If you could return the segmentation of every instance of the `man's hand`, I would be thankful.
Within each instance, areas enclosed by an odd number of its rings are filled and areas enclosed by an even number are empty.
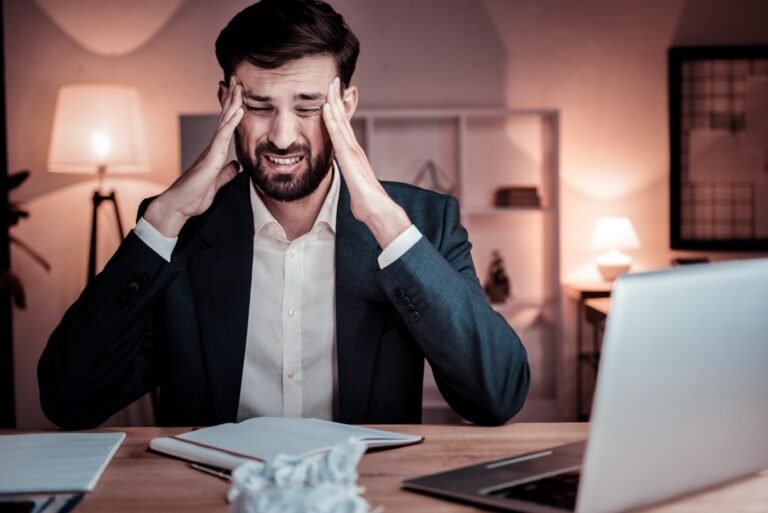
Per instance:
[[[244,115],[242,96],[243,87],[232,77],[225,95],[216,131],[211,142],[195,163],[164,192],[151,203],[143,217],[165,237],[177,237],[188,218],[204,213],[210,206],[217,191],[237,175],[239,164],[235,161],[225,163],[230,142],[236,128]]]
[[[363,149],[357,142],[352,128],[347,117],[340,91],[340,82],[337,77],[328,87],[326,103],[323,107],[323,117],[333,145],[338,162],[350,192],[351,208],[355,218],[366,224],[373,234],[381,248],[386,248],[393,240],[410,226],[411,222],[404,210],[392,200],[378,181]]]

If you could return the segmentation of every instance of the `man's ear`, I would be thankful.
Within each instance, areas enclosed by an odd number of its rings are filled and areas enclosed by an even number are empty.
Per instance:
[[[356,109],[358,102],[358,91],[357,87],[353,85],[346,88],[343,92],[342,98],[342,102],[344,106],[346,118],[351,119]]]
[[[223,105],[224,99],[228,91],[228,86],[226,82],[222,81],[220,81],[218,85],[218,87],[217,96],[221,107],[222,106],[223,108]]]

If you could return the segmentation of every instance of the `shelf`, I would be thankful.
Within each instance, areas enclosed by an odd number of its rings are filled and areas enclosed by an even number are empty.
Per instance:
[[[500,313],[509,313],[530,308],[536,308],[542,310],[549,308],[557,307],[559,299],[548,299],[526,298],[513,298],[503,303],[490,303],[494,310]]]
[[[412,119],[422,118],[435,119],[443,119],[475,117],[479,118],[516,117],[532,116],[539,117],[559,117],[559,111],[555,109],[518,109],[496,108],[432,109],[405,109],[361,108],[356,111],[355,118],[401,119],[405,118]]]
[[[518,207],[470,207],[464,210],[466,214],[472,216],[488,216],[510,214],[514,214],[522,212],[541,212],[546,213],[555,211],[554,209],[547,207],[522,206]]]
[[[513,300],[506,303],[490,303],[495,311],[504,317],[507,321],[515,330],[522,331],[532,328],[542,323],[549,323],[555,317],[559,307],[557,300],[546,300],[538,301],[534,300],[522,301]]]
[[[501,257],[513,295],[511,301],[491,306],[518,332],[525,346],[532,371],[530,394],[552,405],[561,403],[561,363],[559,359],[562,330],[559,230],[559,111],[551,109],[474,108],[470,109],[358,109],[352,121],[353,129],[379,179],[403,182],[455,196],[461,205],[462,221],[472,244],[472,256],[480,282],[485,284],[496,251]],[[495,206],[499,187],[533,187],[541,204],[537,206]],[[430,373],[425,373],[423,405],[425,409],[446,407]]]

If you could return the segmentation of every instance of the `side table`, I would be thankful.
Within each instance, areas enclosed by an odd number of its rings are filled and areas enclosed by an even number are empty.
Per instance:
[[[612,282],[599,281],[570,282],[563,285],[565,296],[577,302],[576,354],[575,358],[576,396],[576,412],[578,421],[588,421],[591,402],[591,393],[589,401],[585,398],[584,375],[585,370],[592,372],[595,377],[599,360],[599,340],[598,335],[594,333],[592,349],[585,347],[584,323],[587,319],[586,301],[597,298],[606,298],[611,296]]]

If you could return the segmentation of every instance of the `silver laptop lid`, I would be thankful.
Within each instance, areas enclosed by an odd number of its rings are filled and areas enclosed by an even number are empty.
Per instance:
[[[577,512],[603,513],[624,510],[768,468],[768,259],[689,266],[658,272],[621,276],[614,288],[610,315],[607,323],[589,437],[578,498]]]

